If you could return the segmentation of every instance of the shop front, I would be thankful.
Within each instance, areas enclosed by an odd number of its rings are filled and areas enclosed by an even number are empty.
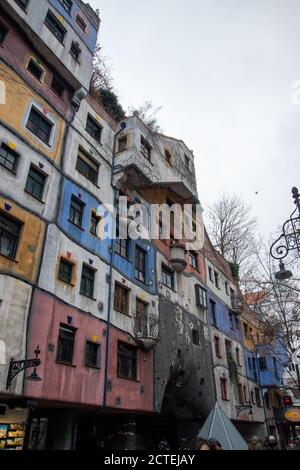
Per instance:
[[[0,450],[13,450],[20,451],[24,449],[27,424],[28,420],[29,409],[20,407],[12,408],[5,404],[0,404]]]

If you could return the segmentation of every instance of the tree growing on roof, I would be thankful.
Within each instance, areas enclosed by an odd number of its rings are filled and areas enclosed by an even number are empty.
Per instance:
[[[127,114],[132,115],[137,115],[150,130],[152,132],[163,132],[158,122],[157,114],[163,107],[155,107],[151,101],[146,101],[142,104],[136,108],[132,106],[129,107]]]

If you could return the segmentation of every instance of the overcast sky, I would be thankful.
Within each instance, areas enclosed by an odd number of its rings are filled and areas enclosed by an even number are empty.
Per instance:
[[[113,66],[114,85],[124,108],[151,100],[154,105],[163,107],[158,116],[160,124],[166,134],[182,139],[194,151],[199,195],[204,206],[214,201],[221,190],[239,193],[253,208],[253,212],[258,218],[261,232],[267,236],[287,219],[293,208],[291,186],[300,186],[300,104],[292,104],[292,84],[300,78],[300,0],[89,0],[92,6],[99,9],[102,22],[99,37],[105,55],[109,56]]]

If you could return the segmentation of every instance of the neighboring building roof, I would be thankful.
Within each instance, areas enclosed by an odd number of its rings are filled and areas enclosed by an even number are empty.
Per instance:
[[[233,424],[227,417],[217,402],[216,401],[215,407],[211,411],[199,433],[198,437],[206,439],[214,438],[218,440],[224,450],[248,450],[248,445],[239,432]]]
[[[251,306],[255,305],[264,301],[266,297],[266,292],[264,291],[259,291],[255,292],[244,293],[244,298],[246,303]]]
[[[228,278],[234,283],[235,282],[233,278],[231,269],[229,263],[214,247],[210,239],[206,230],[205,228],[204,243],[204,251],[205,255],[209,261],[213,264]]]

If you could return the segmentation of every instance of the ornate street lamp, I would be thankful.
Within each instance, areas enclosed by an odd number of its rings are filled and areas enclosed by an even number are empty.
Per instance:
[[[41,351],[38,345],[34,352],[36,357],[33,359],[15,361],[11,359],[9,367],[6,385],[6,390],[8,390],[11,385],[14,378],[21,372],[26,369],[30,368],[34,368],[33,372],[30,376],[26,377],[26,380],[35,381],[41,381],[42,379],[38,376],[37,371],[37,367],[41,364],[41,360],[38,357]]]
[[[290,251],[297,250],[300,256],[300,197],[298,189],[296,187],[292,187],[292,192],[296,208],[287,221],[283,225],[282,233],[278,239],[272,244],[270,251],[271,256],[275,259],[280,261],[279,266],[279,271],[275,275],[276,280],[286,280],[292,277],[292,272],[285,269],[284,264],[282,260],[287,256]]]

